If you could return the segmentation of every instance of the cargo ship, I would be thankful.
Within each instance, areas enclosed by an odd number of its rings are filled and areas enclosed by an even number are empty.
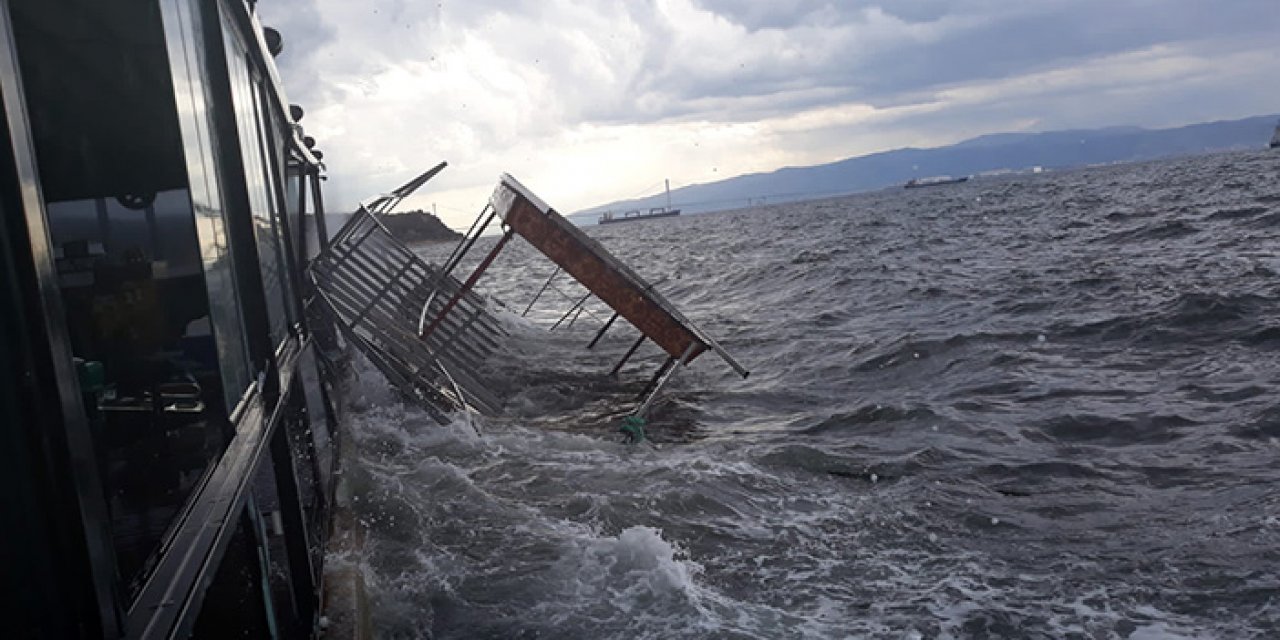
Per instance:
[[[342,405],[336,396],[345,374],[344,345],[328,320],[316,317],[304,267],[327,242],[322,192],[322,153],[302,128],[303,109],[286,101],[272,58],[283,46],[278,33],[259,24],[252,1],[146,0],[110,4],[89,0],[17,0],[0,5],[0,92],[4,108],[0,248],[4,300],[0,305],[0,469],[5,481],[3,575],[8,636],[39,638],[313,637],[328,623],[322,611],[323,566],[334,506]]]
[[[908,189],[947,185],[967,182],[970,178],[967,176],[956,177],[946,176],[937,176],[933,177],[910,179],[903,187]]]
[[[614,213],[610,211],[603,213],[598,220],[598,224],[606,224],[676,216],[681,215],[681,209],[671,207],[669,180],[665,180],[666,206],[650,208],[648,211],[634,210],[627,211],[620,215]]]

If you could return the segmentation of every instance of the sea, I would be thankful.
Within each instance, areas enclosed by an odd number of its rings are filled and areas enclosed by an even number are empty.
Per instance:
[[[617,427],[666,355],[646,343],[613,380],[606,375],[638,335],[619,321],[592,350],[586,346],[609,316],[597,303],[572,312],[581,292],[562,276],[525,312],[554,267],[520,239],[515,241],[480,283],[511,334],[490,381],[507,402],[505,415],[439,424],[414,404],[401,402],[373,367],[362,366],[350,398],[347,476],[366,546],[329,559],[358,569],[367,581],[374,627],[381,638],[1280,638],[1280,152],[1247,151],[1021,175],[597,227],[585,231],[649,280],[752,373],[744,380],[710,352],[677,372],[651,409],[645,444],[625,444]],[[473,263],[494,240],[486,237],[469,258]],[[422,250],[442,262],[446,247]]]

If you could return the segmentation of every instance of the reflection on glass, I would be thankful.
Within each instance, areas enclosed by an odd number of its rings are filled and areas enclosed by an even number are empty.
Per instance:
[[[210,304],[210,318],[219,360],[222,364],[226,406],[233,409],[254,377],[244,333],[244,327],[228,236],[221,188],[211,133],[210,89],[205,83],[208,67],[206,45],[203,41],[200,14],[193,2],[175,2],[173,20],[167,27],[172,32],[169,37],[172,79],[183,148],[182,155],[189,179],[191,204],[194,210],[196,230]]]
[[[82,380],[104,476],[118,565],[128,594],[137,593],[160,542],[189,495],[227,443],[221,376],[211,327],[202,266],[195,237],[195,220],[187,190],[159,192],[137,211],[114,197],[51,202],[47,210],[73,352],[82,360]]]
[[[272,156],[267,145],[266,122],[261,113],[258,88],[260,84],[251,71],[247,52],[235,30],[224,18],[224,37],[230,83],[239,139],[249,195],[249,202],[254,223],[262,283],[267,301],[268,320],[273,343],[278,345],[287,335],[287,328],[290,322],[289,311],[285,302],[291,294],[286,276],[285,257],[280,230]]]
[[[186,55],[170,56],[165,21],[156,2],[112,3],[109,7],[93,0],[46,0],[9,4],[41,184],[71,347],[77,360],[84,403],[90,421],[107,501],[121,590],[132,600],[151,573],[163,544],[194,491],[220,458],[230,437],[227,399],[241,396],[249,376],[208,127],[188,126],[205,117],[205,96]],[[180,24],[190,32],[177,39],[179,51],[199,39],[187,13]]]

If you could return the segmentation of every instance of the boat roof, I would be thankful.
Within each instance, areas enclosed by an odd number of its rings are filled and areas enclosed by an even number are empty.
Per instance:
[[[714,351],[742,376],[748,373],[705,332],[682,314],[648,282],[600,244],[558,213],[512,176],[503,174],[491,198],[491,204],[508,227],[527,241],[674,358],[686,357],[687,361],[708,350]]]

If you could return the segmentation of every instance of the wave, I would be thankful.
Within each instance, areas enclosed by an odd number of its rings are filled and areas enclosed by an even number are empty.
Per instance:
[[[1265,325],[1274,315],[1277,302],[1268,297],[1252,294],[1226,294],[1194,292],[1181,294],[1157,306],[1151,311],[1117,316],[1103,320],[1082,323],[1058,322],[1049,329],[1056,338],[1075,339],[1090,339],[1101,342],[1120,342],[1173,345],[1188,342],[1203,343],[1230,340],[1265,342],[1273,338],[1273,327]]]
[[[1206,220],[1234,220],[1254,218],[1271,210],[1267,207],[1255,206],[1257,207],[1244,207],[1219,209],[1214,211],[1205,217]]]
[[[1158,240],[1165,240],[1182,238],[1200,233],[1200,229],[1189,223],[1181,220],[1156,222],[1136,228],[1112,233],[1101,238],[1100,242],[1116,244],[1124,244]]]
[[[1197,425],[1196,421],[1177,415],[1137,415],[1118,417],[1087,414],[1069,415],[1049,419],[1023,429],[1021,433],[1031,441],[1049,441],[1059,443],[1084,443],[1113,446],[1120,446],[1136,444],[1163,444],[1184,437],[1188,429]]]
[[[599,377],[635,336],[620,327],[591,353],[583,349],[595,327],[586,321],[548,337],[527,320],[511,318],[509,328],[525,345],[488,373],[514,409],[503,418],[441,428],[388,393],[376,373],[362,372],[354,402],[351,478],[360,501],[353,507],[370,540],[364,556],[345,558],[369,575],[378,631],[383,637],[1144,637],[1273,637],[1280,628],[1280,613],[1269,602],[1277,518],[1275,450],[1280,437],[1280,289],[1275,282],[1277,155],[1242,153],[974,181],[968,189],[904,195],[900,190],[730,213],[683,216],[672,224],[587,230],[649,277],[670,276],[659,288],[754,372],[745,382],[704,358],[673,379],[650,422],[655,447],[627,447],[616,440],[616,421],[663,355],[643,349],[617,382]],[[490,271],[493,292],[520,309],[550,272],[504,256]]]

